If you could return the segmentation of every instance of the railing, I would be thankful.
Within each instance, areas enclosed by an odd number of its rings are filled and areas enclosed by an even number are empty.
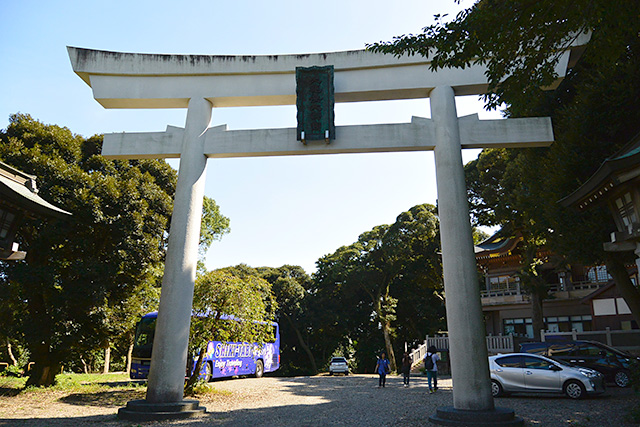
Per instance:
[[[481,290],[481,297],[487,297],[506,296],[517,295],[521,293],[520,286],[519,282],[515,281],[505,284],[495,285],[488,290],[486,289]]]
[[[603,286],[607,284],[607,281],[603,282],[601,281],[597,282],[591,281],[580,281],[578,282],[573,282],[571,286],[572,291],[573,290],[583,290],[596,289]]]
[[[570,285],[557,283],[548,285],[550,294],[563,291],[597,289],[608,283],[605,282],[581,281],[579,282],[572,282]],[[525,295],[519,287],[510,284],[508,287],[502,288],[498,288],[487,290],[481,290],[481,298],[512,296],[519,295]]]
[[[496,290],[482,290],[481,293],[481,297],[483,298],[494,297],[509,296],[513,296],[522,294],[522,292],[518,289],[498,289]]]
[[[553,332],[541,330],[541,340],[544,341],[552,337],[564,337],[571,340],[588,340],[601,342],[617,349],[634,353],[640,354],[640,330],[612,330],[608,327],[603,331],[587,331],[579,332],[575,330],[568,332]]]
[[[449,340],[448,336],[432,337],[427,336],[425,342],[418,346],[418,348],[412,351],[410,354],[413,366],[423,360],[429,347],[435,346],[438,352],[449,351]],[[486,343],[489,354],[509,353],[514,351],[514,342],[512,334],[505,336],[486,336]]]

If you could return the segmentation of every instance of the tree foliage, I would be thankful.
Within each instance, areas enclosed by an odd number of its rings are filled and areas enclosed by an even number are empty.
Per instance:
[[[435,332],[444,326],[444,314],[439,246],[438,221],[434,213],[435,207],[426,204],[416,206],[398,216],[394,224],[376,226],[370,231],[361,234],[356,242],[321,258],[317,263],[318,270],[314,275],[314,293],[317,303],[326,308],[323,320],[318,323],[335,334],[334,343],[343,340],[343,347],[353,346],[361,369],[375,365],[374,355],[384,349],[388,355],[393,369],[397,367],[394,353],[405,341],[412,344],[422,340],[426,332]]]
[[[256,269],[257,274],[271,284],[273,293],[278,306],[276,318],[280,325],[281,342],[280,349],[282,360],[281,372],[285,375],[317,374],[318,369],[312,346],[314,327],[314,315],[317,311],[314,308],[313,296],[310,291],[312,282],[308,274],[300,266],[285,265],[278,268],[262,267]]]
[[[70,354],[83,354],[104,346],[132,324],[146,304],[140,300],[149,286],[158,285],[166,247],[166,239],[177,177],[176,171],[163,161],[149,160],[109,160],[101,156],[102,136],[96,136],[86,139],[62,127],[44,124],[24,114],[11,115],[9,126],[0,132],[0,160],[37,177],[40,196],[72,213],[72,217],[65,221],[44,218],[26,219],[20,227],[17,239],[27,253],[25,262],[0,262],[0,275],[3,285],[11,286],[12,292],[0,295],[1,304],[9,304],[19,315],[13,317],[16,334],[21,334],[36,364],[29,379],[29,385],[52,385],[62,364]]]
[[[592,34],[589,49],[597,52],[599,62],[604,68],[616,66],[618,60],[626,51],[626,43],[637,38],[638,30],[637,2],[633,0],[559,0],[517,0],[506,2],[498,0],[481,0],[468,9],[461,11],[452,21],[447,21],[447,16],[435,15],[436,23],[424,28],[422,33],[398,36],[389,42],[380,42],[367,45],[368,49],[398,56],[405,54],[430,57],[432,69],[449,68],[464,68],[476,63],[486,66],[489,91],[484,97],[487,102],[487,108],[494,108],[503,104],[525,103],[532,97],[537,97],[542,89],[552,85],[558,77],[554,69],[559,59],[559,53],[570,45],[581,34]]]
[[[272,322],[277,305],[274,300],[269,283],[251,272],[250,266],[240,266],[212,271],[198,277],[194,291],[193,306],[193,315],[190,329],[189,354],[197,354],[198,358],[191,376],[185,386],[185,394],[191,394],[201,369],[205,352],[209,341],[238,342],[253,342],[262,343],[272,338],[273,331],[266,322]]]
[[[472,213],[479,224],[490,225],[510,224],[521,231],[533,245],[543,242],[556,252],[567,256],[569,262],[600,263],[605,261],[623,263],[625,258],[607,256],[601,247],[613,229],[611,217],[604,207],[581,214],[561,206],[556,202],[571,193],[590,177],[601,163],[640,131],[640,19],[637,2],[632,0],[529,1],[525,0],[502,2],[495,0],[481,0],[446,23],[442,16],[436,24],[426,27],[422,34],[401,36],[392,41],[373,44],[368,47],[377,52],[430,56],[432,69],[470,66],[474,61],[486,66],[490,92],[484,96],[489,109],[505,104],[508,117],[552,116],[556,141],[550,149],[484,150],[479,158],[466,167]],[[576,36],[589,32],[591,38],[581,58],[556,90],[546,91],[557,77],[553,71],[559,54]],[[640,321],[640,293],[629,290],[627,302]],[[523,266],[530,273],[535,271],[535,258]],[[620,289],[629,287],[616,280]]]

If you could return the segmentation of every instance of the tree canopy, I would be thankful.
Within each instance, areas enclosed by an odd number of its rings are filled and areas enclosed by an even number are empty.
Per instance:
[[[142,306],[136,297],[144,294],[144,287],[159,285],[177,175],[165,161],[149,160],[108,160],[100,155],[102,136],[84,138],[56,125],[46,125],[24,114],[11,115],[9,126],[0,132],[0,160],[21,170],[37,176],[40,196],[74,215],[66,221],[44,218],[26,219],[21,225],[17,239],[28,255],[24,262],[0,262],[0,283],[13,289],[11,293],[0,295],[3,304],[9,304],[20,314],[13,317],[18,333],[22,334],[36,366],[31,372],[29,384],[42,385],[52,384],[62,362],[73,352],[84,352],[103,347],[122,327],[121,323],[131,324],[138,313],[133,308]],[[132,321],[114,322],[115,317]]]
[[[376,365],[372,357],[384,349],[389,356],[392,368],[396,369],[395,352],[401,343],[407,342],[413,344],[423,339],[425,333],[435,332],[444,326],[444,313],[439,246],[438,222],[434,206],[425,204],[416,206],[398,216],[394,224],[376,226],[371,230],[360,235],[357,241],[319,259],[317,263],[317,271],[314,275],[314,294],[317,302],[326,308],[323,324],[335,334],[341,335],[345,347],[353,346],[359,363]]]
[[[508,1],[482,0],[447,23],[442,16],[435,25],[426,26],[422,34],[399,36],[392,41],[370,44],[369,49],[396,55],[415,54],[432,57],[431,68],[466,67],[475,61],[486,66],[490,92],[485,95],[487,109],[506,105],[505,114],[510,117],[552,116],[556,142],[548,149],[484,150],[478,159],[466,167],[470,203],[476,223],[486,225],[506,225],[522,231],[532,245],[544,243],[557,253],[566,255],[569,262],[606,263],[611,271],[618,270],[625,258],[604,253],[602,244],[613,230],[613,222],[605,207],[581,214],[561,206],[556,202],[572,192],[590,177],[604,160],[618,150],[640,131],[640,19],[637,2],[632,0],[531,1],[527,0]],[[547,91],[557,77],[552,71],[559,54],[576,36],[589,33],[590,40],[581,57],[556,90]],[[615,280],[636,317],[640,321],[640,293]]]
[[[277,305],[274,300],[269,283],[256,275],[252,274],[253,270],[246,266],[233,267],[212,271],[198,276],[194,290],[193,307],[193,315],[190,329],[189,354],[197,354],[198,358],[191,376],[185,387],[185,393],[190,394],[198,377],[209,341],[248,342],[262,343],[272,338],[273,331],[266,322],[272,322]]]
[[[559,59],[559,51],[563,50],[582,34],[592,34],[588,49],[596,53],[598,64],[604,68],[614,67],[627,50],[627,43],[637,39],[638,29],[637,2],[633,0],[558,0],[517,0],[506,2],[498,0],[480,0],[471,7],[462,11],[450,22],[447,15],[435,15],[436,23],[425,27],[420,34],[401,35],[388,42],[383,41],[366,45],[370,50],[397,55],[419,55],[431,58],[432,69],[466,67],[475,62],[486,66],[489,90],[485,97],[487,108],[495,108],[502,104],[525,103],[533,96],[538,96],[540,91],[553,84],[557,77],[554,68]]]

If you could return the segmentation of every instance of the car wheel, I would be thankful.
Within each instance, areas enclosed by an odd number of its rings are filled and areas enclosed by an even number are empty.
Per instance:
[[[260,378],[263,376],[264,372],[264,366],[262,360],[257,360],[256,363],[255,376],[256,378]]]
[[[212,378],[212,366],[210,362],[205,362],[204,371],[204,381],[206,382],[210,382]]]
[[[628,372],[624,370],[619,370],[621,371],[616,372],[614,377],[614,381],[617,386],[623,388],[628,386],[630,382],[630,377]]]
[[[503,396],[504,392],[503,388],[499,382],[495,380],[491,380],[491,388],[492,396],[494,397],[498,397]]]
[[[346,373],[345,371],[345,376],[348,376],[349,374],[348,370]]]
[[[333,372],[330,371],[329,374],[329,376],[333,376]]]
[[[564,393],[570,398],[574,399],[578,399],[582,398],[586,394],[586,390],[583,384],[577,381],[568,381],[564,386]]]

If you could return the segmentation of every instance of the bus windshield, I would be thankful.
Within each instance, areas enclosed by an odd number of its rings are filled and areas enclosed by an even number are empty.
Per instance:
[[[153,342],[154,335],[157,318],[142,318],[137,327],[135,337],[134,346],[138,347],[142,347],[151,346]]]

